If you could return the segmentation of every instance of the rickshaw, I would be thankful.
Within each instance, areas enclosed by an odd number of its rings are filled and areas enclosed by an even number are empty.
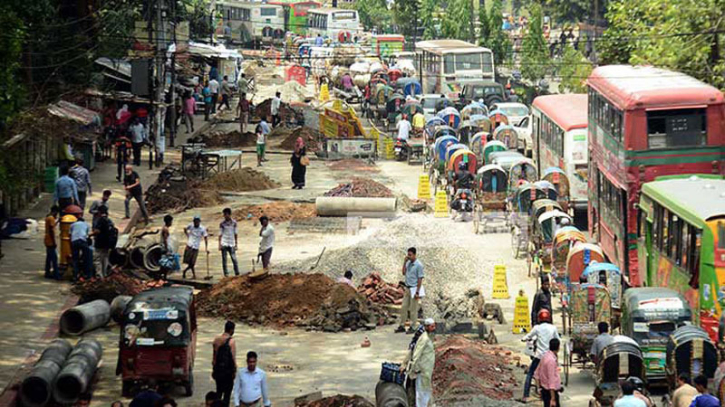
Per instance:
[[[487,133],[491,133],[492,125],[490,119],[484,115],[473,115],[467,120],[469,120],[477,126],[478,126],[480,130]]]
[[[574,244],[579,243],[586,243],[586,236],[574,226],[566,226],[558,229],[554,237],[554,241],[552,247],[552,256],[551,260],[552,268],[552,273],[558,276],[561,275],[567,275],[566,268],[566,263],[569,251]],[[568,291],[565,288],[563,292]]]
[[[197,335],[197,324],[194,297],[192,287],[166,287],[148,290],[134,296],[124,309],[121,323],[117,369],[116,373],[122,375],[122,392],[125,397],[131,397],[137,384],[152,381],[159,383],[172,383],[184,386],[186,396],[193,396],[194,380],[193,369],[194,365]]]
[[[483,152],[486,142],[486,138],[487,134],[484,132],[479,132],[474,134],[470,141],[469,146],[476,156],[477,156],[479,163],[483,163]]]
[[[642,350],[636,342],[625,336],[615,335],[611,343],[603,348],[597,357],[597,363],[595,373],[596,388],[593,395],[593,399],[589,401],[589,407],[612,406],[621,393],[620,382],[634,376],[646,384],[646,372]],[[568,368],[565,368],[565,381],[568,385]]]
[[[582,281],[601,284],[605,286],[609,289],[612,301],[612,305],[615,315],[621,311],[622,289],[622,275],[619,267],[611,263],[594,261],[585,268],[580,277]]]
[[[530,254],[532,258],[539,260],[537,263],[542,265],[545,270],[550,270],[553,241],[556,230],[563,219],[567,219],[571,222],[571,218],[568,214],[556,209],[535,212],[533,211],[539,209],[541,204],[537,204],[538,200],[532,203]],[[554,201],[545,200],[545,203],[554,203]],[[553,208],[555,205],[548,205]],[[560,207],[557,203],[556,207]],[[540,213],[537,217],[536,213]]]
[[[507,150],[504,144],[500,142],[496,141],[489,141],[491,142],[486,142],[483,148],[483,162],[486,164],[491,164],[490,155],[496,152],[502,152]]]
[[[531,215],[531,211],[533,207],[534,202],[540,199],[545,199],[546,197],[543,191],[537,190],[533,183],[524,182],[517,186],[512,186],[509,178],[509,186],[508,191],[509,201],[511,205],[510,211],[527,216]]]
[[[432,155],[431,160],[431,164],[429,170],[429,178],[434,187],[434,195],[437,190],[439,185],[442,185],[441,181],[443,177],[440,175],[445,173],[446,153],[448,147],[452,146],[458,142],[456,135],[444,135],[436,139],[431,150]]]
[[[459,127],[458,131],[459,141],[463,144],[470,145],[471,140],[474,135],[480,132],[480,128],[470,121],[466,120],[461,123],[460,129]]]
[[[388,69],[387,73],[390,82],[395,82],[402,78],[403,77],[403,73],[401,70],[393,68],[394,69]]]
[[[461,118],[459,112],[453,107],[446,107],[437,113],[436,116],[441,118],[445,121],[447,125],[454,129],[458,129],[461,123]]]
[[[462,108],[460,112],[461,116],[463,120],[468,120],[474,115],[480,115],[485,116],[488,114],[488,110],[485,106],[480,104],[476,102],[471,102],[471,103]]]
[[[500,141],[506,145],[508,149],[516,150],[518,146],[518,137],[517,133],[513,127],[509,125],[500,125],[494,129],[493,134],[493,139]]]
[[[545,194],[548,199],[553,200],[559,202],[558,196],[559,198],[558,192],[555,186],[549,182],[544,180],[534,181],[536,188],[542,190]],[[563,211],[563,206],[562,209]]]
[[[489,113],[489,119],[492,125],[492,130],[494,130],[501,125],[509,125],[509,119],[503,111],[499,110],[494,110]]]
[[[565,278],[568,287],[572,284],[580,283],[582,274],[587,267],[595,262],[600,263],[605,263],[604,256],[602,249],[598,245],[584,242],[582,243],[575,243],[569,250],[566,260],[566,269]]]
[[[394,93],[387,99],[386,104],[386,114],[387,126],[389,130],[396,122],[397,117],[401,114],[402,108],[405,103],[405,98],[402,94]]]
[[[415,78],[407,77],[398,79],[395,83],[395,89],[400,89],[405,96],[410,96],[414,97],[418,95],[422,94],[422,90],[420,82]]]
[[[476,156],[467,148],[456,149],[449,157],[446,162],[447,184],[447,193],[452,215],[455,220],[456,212],[473,213],[475,204],[475,200],[472,191],[475,186],[475,178],[472,178],[470,185],[461,187],[456,183],[456,175],[460,172],[459,168],[463,162],[472,177],[475,177],[477,166]],[[463,205],[458,211],[454,203]],[[449,146],[449,151],[453,151]],[[460,146],[460,144],[454,146]]]
[[[558,200],[566,212],[569,210],[570,192],[570,184],[568,178],[563,170],[557,167],[549,167],[544,170],[542,174],[542,180],[548,181],[555,186],[558,194]]]
[[[530,244],[530,239],[532,232],[531,217],[532,203],[539,199],[545,198],[541,193],[537,191],[533,184],[529,183],[524,183],[512,190],[509,182],[507,202],[510,206],[509,211],[512,252],[516,259],[523,253],[530,253],[531,249]],[[529,267],[529,276],[531,269],[531,256],[526,259]],[[534,196],[532,201],[532,189]]]
[[[447,127],[445,122],[442,118],[434,117],[426,120],[425,129],[426,138],[430,141],[435,140],[434,135],[436,131],[439,127]]]
[[[701,374],[706,376],[708,379],[712,379],[718,366],[718,350],[705,330],[699,327],[691,325],[686,325],[678,328],[670,335],[667,345],[665,370],[670,391],[674,391],[677,386],[676,380],[681,373],[686,373],[690,377],[696,377]]]
[[[490,164],[482,166],[476,173],[475,190],[474,189],[476,199],[473,216],[474,230],[474,234],[487,230],[489,225],[506,228],[507,217],[505,213],[506,209],[507,187],[507,175],[505,170],[499,166]]]
[[[600,284],[573,284],[570,296],[570,305],[568,312],[562,313],[564,328],[564,332],[569,333],[570,339],[565,347],[563,361],[565,368],[565,374],[568,375],[568,369],[576,363],[580,363],[582,368],[586,368],[590,361],[589,352],[593,342],[598,334],[598,323],[603,322],[610,323],[612,314],[611,309],[611,301],[608,289]]]
[[[412,121],[412,117],[417,113],[423,113],[423,109],[420,103],[416,100],[406,100],[402,108],[402,113],[407,115],[409,121]]]
[[[522,158],[512,163],[509,169],[509,185],[512,186],[518,185],[520,181],[534,183],[537,179],[537,170],[532,160],[526,158]],[[506,169],[505,163],[500,165]],[[545,195],[546,198],[549,195]]]
[[[374,96],[371,101],[371,108],[376,114],[377,119],[381,121],[387,117],[387,102],[390,97],[394,92],[393,88],[381,83],[377,83],[375,91]]]
[[[628,289],[624,291],[622,303],[621,333],[634,339],[640,345],[645,356],[645,365],[648,381],[666,379],[666,348],[669,337],[678,327],[692,323],[692,312],[688,303],[684,296],[673,290],[667,288],[653,287],[638,287]]]
[[[522,154],[517,151],[505,150],[507,151],[494,152],[489,155],[490,163],[500,165],[505,170],[509,172],[509,177],[511,176],[510,171],[515,164],[519,163],[524,160],[528,160]],[[512,183],[509,178],[509,184],[517,185],[517,183]],[[536,180],[536,177],[533,177],[532,180]],[[495,142],[494,140],[489,143]]]

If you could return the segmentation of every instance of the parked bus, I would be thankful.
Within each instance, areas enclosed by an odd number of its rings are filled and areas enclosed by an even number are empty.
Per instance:
[[[387,59],[396,54],[403,52],[405,42],[405,38],[403,35],[393,34],[385,34],[381,35],[373,35],[371,39],[371,53],[383,59]]]
[[[418,63],[418,68],[424,94],[457,94],[465,83],[479,81],[486,79],[494,80],[494,62],[491,50],[464,41],[463,40],[438,40],[424,41],[416,43],[416,55]]]
[[[723,174],[725,170],[725,110],[723,94],[717,89],[684,74],[652,67],[615,65],[595,68],[588,80],[588,140],[590,148],[588,216],[590,229],[595,240],[600,245],[611,262],[619,266],[632,285],[639,286],[645,277],[638,272],[638,261],[636,251],[636,233],[637,211],[635,205],[638,201],[641,185],[663,175],[696,173]]]
[[[681,293],[689,302],[696,319],[705,330],[717,341],[718,321],[725,303],[725,249],[725,178],[709,174],[661,177],[642,186],[637,223],[637,239],[638,255],[641,274],[646,275],[649,286],[671,288]]]
[[[312,1],[296,0],[280,0],[268,2],[268,4],[281,5],[284,9],[284,26],[286,31],[301,35],[306,35],[308,27],[308,14],[310,9],[316,9],[321,7],[320,3]]]
[[[341,41],[342,37],[346,37],[347,42],[351,40],[362,32],[358,12],[353,10],[330,8],[309,9],[308,16],[309,36],[315,37],[319,34],[323,37],[329,38],[335,41]]]
[[[218,2],[216,7],[222,18],[223,31],[221,35],[234,43],[246,44],[253,43],[266,43],[283,41],[285,33],[285,21],[284,6],[277,4],[255,3],[243,1],[226,0]]]
[[[535,99],[532,106],[532,127],[533,157],[541,175],[548,167],[558,167],[564,170],[570,183],[570,199],[573,205],[576,224],[586,223],[587,214],[588,186],[587,174],[588,170],[587,117],[587,94],[561,94],[556,95],[539,96]]]

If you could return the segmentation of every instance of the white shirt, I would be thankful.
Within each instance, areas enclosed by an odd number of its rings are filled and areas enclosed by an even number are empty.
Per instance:
[[[143,125],[144,124],[138,123],[136,124],[131,126],[130,129],[132,135],[131,139],[132,143],[137,143],[135,144],[141,143],[144,141],[145,137],[145,129]]]
[[[549,323],[540,323],[535,326],[530,333],[529,333],[522,339],[525,341],[535,336],[537,337],[536,342],[536,350],[535,357],[539,359],[549,350],[549,343],[552,338],[560,338],[555,326]]]
[[[197,229],[192,222],[187,227],[188,237],[187,246],[188,246],[194,249],[199,249],[202,238],[208,236],[206,227],[200,225]]]
[[[411,129],[411,125],[409,121],[407,120],[402,120],[397,123],[398,135],[397,139],[408,140],[409,138],[409,133]]]
[[[270,110],[271,108],[271,114],[274,115],[280,114],[279,113],[281,103],[281,99],[278,97],[276,97],[272,99]]]
[[[259,132],[257,135],[257,139],[256,143],[262,145],[264,145],[266,142],[266,136],[264,132]]]
[[[218,94],[219,88],[219,82],[215,79],[211,79],[213,80],[209,81],[209,87],[212,94]]]
[[[242,403],[249,404],[262,398],[265,406],[271,406],[271,402],[268,396],[267,379],[266,373],[260,368],[255,368],[254,372],[250,372],[246,366],[238,369],[234,384],[232,396],[232,402],[233,406],[238,407]]]
[[[225,220],[220,223],[221,247],[235,247],[236,245],[235,237],[237,233],[237,223],[235,219],[230,219],[229,223]]]
[[[274,229],[271,224],[268,224],[264,231],[261,232],[262,238],[260,242],[259,253],[264,253],[269,249],[273,247],[275,239],[275,234]]]

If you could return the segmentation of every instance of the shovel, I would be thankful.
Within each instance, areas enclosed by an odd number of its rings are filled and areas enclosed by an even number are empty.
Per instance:
[[[204,280],[209,280],[213,279],[213,277],[210,273],[209,256],[209,251],[207,251],[206,254],[206,268],[207,274],[204,278]]]
[[[323,249],[315,264],[310,268],[310,271],[315,269],[318,266],[321,259],[324,254],[326,247],[323,247]]]

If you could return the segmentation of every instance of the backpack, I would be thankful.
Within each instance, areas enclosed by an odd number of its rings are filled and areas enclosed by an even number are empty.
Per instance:
[[[235,373],[235,364],[230,345],[229,343],[232,337],[230,337],[217,349],[216,362],[213,368],[213,378],[219,378],[232,377]]]
[[[105,228],[104,233],[100,235],[96,238],[96,247],[106,249],[114,249],[118,241],[119,232],[110,219],[106,217],[105,220],[101,226]]]

